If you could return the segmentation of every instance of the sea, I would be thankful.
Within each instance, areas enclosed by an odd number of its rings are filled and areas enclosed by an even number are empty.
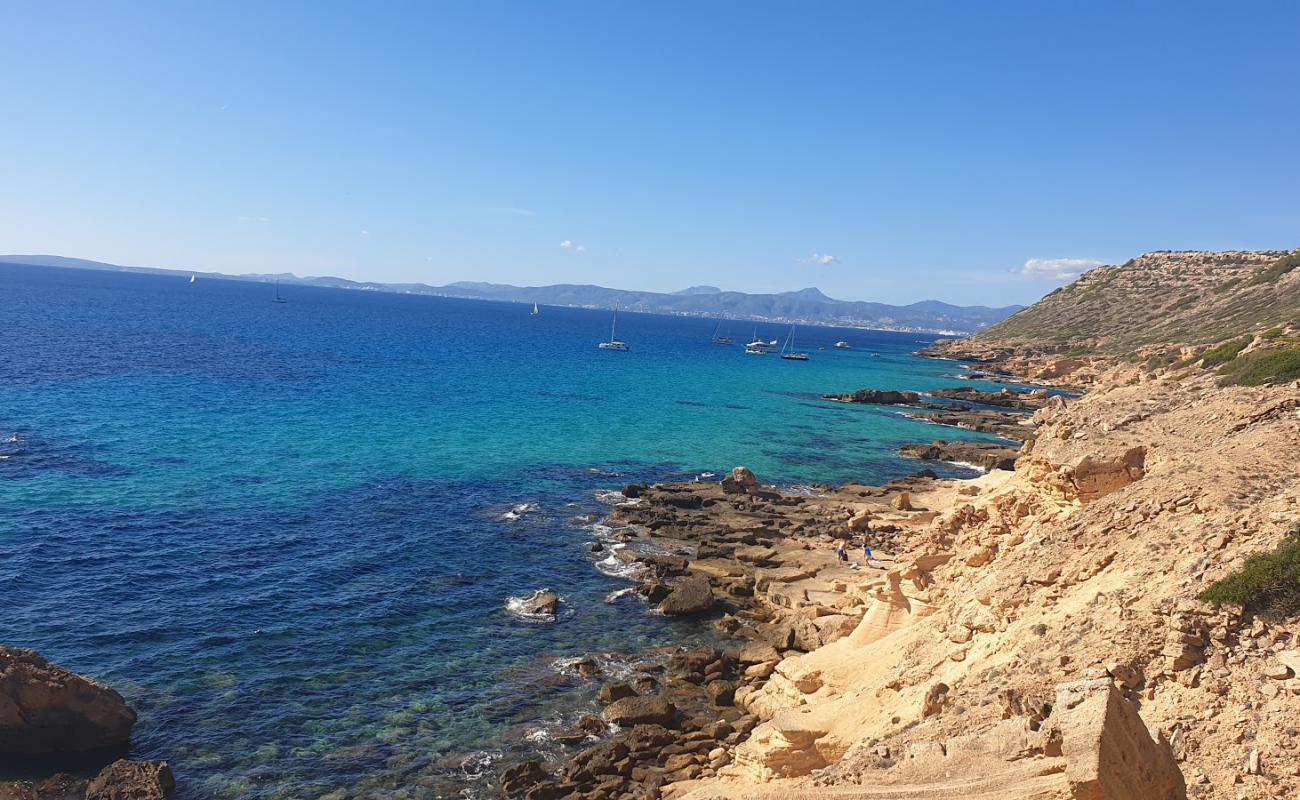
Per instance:
[[[270,284],[183,276],[0,265],[0,643],[35,649],[52,661],[113,686],[140,712],[129,756],[167,759],[177,776],[179,798],[369,798],[489,797],[498,765],[548,747],[548,731],[594,709],[595,684],[565,666],[583,654],[617,655],[713,638],[708,622],[664,619],[617,590],[633,585],[589,552],[617,489],[629,482],[718,479],[736,464],[788,489],[814,492],[816,483],[884,482],[931,466],[945,476],[972,476],[967,466],[919,463],[896,455],[901,443],[983,436],[911,420],[894,409],[823,402],[821,392],[990,385],[964,379],[963,364],[913,356],[930,335],[802,326],[794,334],[807,363],[743,353],[750,337],[785,340],[788,325],[724,322],[735,346],[711,344],[717,320],[621,312],[617,329],[629,352],[598,350],[610,331],[611,311],[502,303],[284,284],[279,305]],[[565,610],[554,623],[513,614],[511,601],[542,587],[562,595]],[[0,761],[0,776],[37,777],[44,764]]]

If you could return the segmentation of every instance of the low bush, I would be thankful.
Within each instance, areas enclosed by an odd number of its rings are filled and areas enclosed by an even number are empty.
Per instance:
[[[1261,337],[1266,340],[1274,340],[1280,338],[1283,334],[1285,330],[1281,327],[1274,327],[1264,332]]]
[[[1247,286],[1251,286],[1275,282],[1282,276],[1300,266],[1300,251],[1295,251],[1281,258],[1255,273],[1247,282]]]
[[[1300,379],[1300,346],[1287,347],[1256,351],[1226,364],[1218,372],[1230,378],[1233,383],[1249,386],[1257,386],[1269,383],[1280,383]]]
[[[1229,291],[1233,288],[1242,283],[1243,278],[1233,278],[1219,285],[1212,290],[1215,292],[1221,294]]]
[[[1255,554],[1248,557],[1238,571],[1214,583],[1199,595],[1200,599],[1217,605],[1228,604],[1239,605],[1248,611],[1283,617],[1300,616],[1300,527],[1296,527],[1272,552]]]
[[[1202,365],[1206,368],[1212,368],[1226,363],[1236,358],[1240,352],[1250,345],[1253,338],[1248,336],[1225,343],[1206,351],[1202,356]]]

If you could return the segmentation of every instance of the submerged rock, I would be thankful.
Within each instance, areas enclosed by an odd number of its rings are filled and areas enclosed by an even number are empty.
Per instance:
[[[34,651],[0,646],[0,754],[41,754],[84,751],[124,746],[128,742],[137,715],[117,692],[47,661]]]

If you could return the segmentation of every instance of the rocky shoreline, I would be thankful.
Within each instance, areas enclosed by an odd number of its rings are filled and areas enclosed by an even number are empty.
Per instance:
[[[117,691],[51,663],[33,651],[0,645],[0,758],[38,760],[69,767],[97,755],[112,755],[125,751],[137,716]],[[176,782],[166,761],[139,761],[117,758],[88,780],[62,771],[42,780],[0,782],[0,800],[163,800],[173,793]]]
[[[1090,385],[1087,395],[1069,399],[1044,392],[983,395],[965,392],[942,398],[870,390],[825,399],[897,407],[916,414],[1002,415],[985,423],[1013,427],[1023,445],[981,478],[962,482],[919,475],[884,486],[817,487],[815,495],[786,495],[739,468],[721,483],[629,486],[608,521],[627,552],[654,543],[638,592],[653,606],[689,582],[697,599],[704,575],[712,598],[696,604],[735,645],[676,653],[651,680],[603,689],[607,717],[624,718],[621,704],[667,712],[655,719],[636,719],[558,764],[516,767],[507,796],[691,800],[980,797],[995,800],[1286,798],[1300,793],[1300,625],[1201,603],[1195,593],[1252,553],[1300,530],[1300,505],[1290,478],[1275,486],[1259,484],[1259,474],[1291,475],[1289,442],[1300,436],[1296,386],[1223,388],[1211,376],[1185,380],[1126,364],[1086,359],[1068,368],[1051,353],[1016,366],[1019,375]],[[836,549],[846,542],[851,563],[838,561]]]
[[[646,800],[673,795],[673,787],[720,774],[760,721],[757,711],[747,708],[786,657],[811,652],[847,636],[861,625],[875,592],[887,584],[894,554],[906,549],[908,536],[933,520],[937,512],[1004,479],[995,475],[972,481],[940,481],[928,470],[883,486],[818,486],[816,494],[786,494],[762,483],[747,469],[739,466],[718,483],[693,482],[624,486],[623,497],[603,523],[612,533],[597,549],[639,569],[637,593],[655,612],[667,615],[708,615],[725,645],[642,654],[630,677],[608,678],[599,691],[603,714],[583,716],[560,740],[574,745],[600,739],[552,766],[537,758],[507,769],[500,783],[506,797],[533,800],[560,798]],[[1023,411],[1044,407],[1047,393],[985,392],[961,389],[931,393],[945,402],[925,399],[915,393],[868,390],[825,399],[902,406],[1015,428],[1020,441],[1030,437]],[[955,442],[943,460],[971,460],[992,471],[1009,466],[1018,450],[984,442]],[[601,677],[595,658],[576,661],[576,668],[592,679]]]

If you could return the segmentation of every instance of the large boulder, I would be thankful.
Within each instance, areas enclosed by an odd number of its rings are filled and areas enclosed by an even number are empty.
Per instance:
[[[1058,686],[1054,714],[1059,714],[1063,754],[1066,760],[1066,777],[1074,800],[1186,800],[1186,785],[1167,741],[1154,739],[1135,708],[1121,696],[1110,677],[1065,683]]]
[[[664,615],[676,616],[696,614],[708,611],[714,603],[714,596],[709,578],[701,573],[687,577],[676,584],[660,604],[658,608]]]
[[[636,696],[620,699],[604,709],[603,716],[607,722],[624,727],[639,725],[655,725],[670,726],[675,722],[677,709],[672,703],[662,696]]]
[[[86,751],[124,746],[129,738],[137,715],[117,692],[47,661],[34,651],[0,646],[0,754],[43,754]]]
[[[107,766],[89,784],[86,790],[86,800],[167,800],[175,790],[175,780],[166,761],[133,761],[122,759]]]
[[[530,760],[506,769],[500,776],[500,786],[505,795],[512,798],[521,796],[529,789],[538,784],[548,781],[551,777],[542,766],[540,760]]]
[[[757,478],[751,470],[743,466],[737,466],[721,482],[724,492],[738,494],[753,494],[761,488]]]

